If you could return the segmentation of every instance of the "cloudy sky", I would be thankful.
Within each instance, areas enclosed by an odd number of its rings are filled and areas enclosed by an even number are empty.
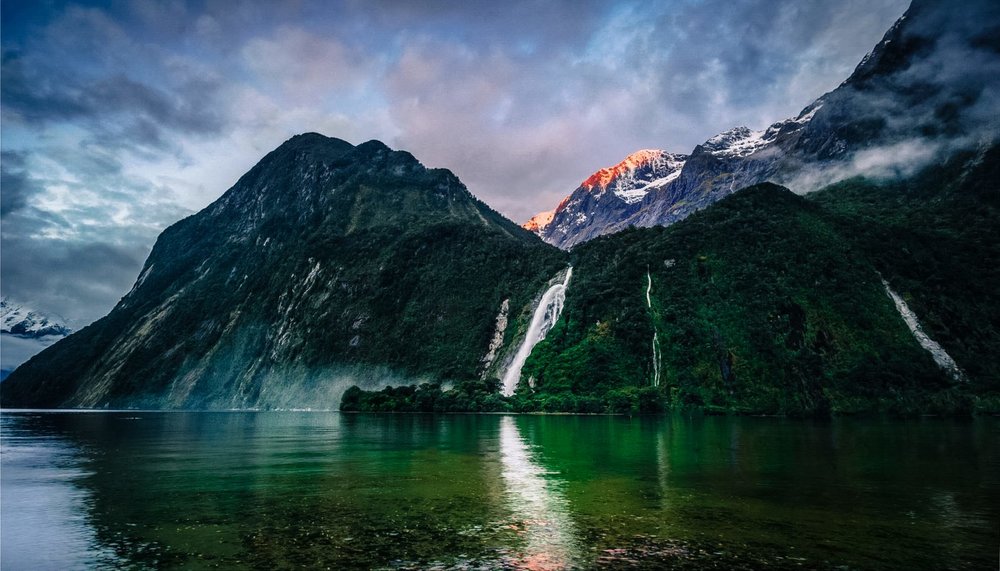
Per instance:
[[[475,194],[518,223],[555,204],[591,172],[643,147],[683,152],[720,131],[742,124],[756,129],[793,114],[844,79],[906,8],[907,0],[676,0],[655,2],[387,1],[370,0],[237,2],[228,0],[75,2],[10,0],[2,2],[2,179],[0,183],[1,293],[64,317],[77,328],[106,313],[131,285],[158,232],[170,223],[211,203],[267,152],[295,133],[314,131],[359,143],[373,138],[411,152],[426,165],[452,169]]]

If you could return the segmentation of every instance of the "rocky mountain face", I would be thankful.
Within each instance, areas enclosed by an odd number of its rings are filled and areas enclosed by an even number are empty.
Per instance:
[[[982,22],[1000,22],[997,3],[978,1],[956,4],[933,0],[917,0],[845,82],[804,109],[796,117],[780,121],[759,132],[741,126],[713,137],[695,148],[682,163],[679,173],[631,202],[620,197],[591,200],[580,187],[557,210],[552,224],[537,232],[548,242],[563,248],[630,227],[669,225],[744,187],[766,181],[781,183],[801,195],[854,176],[889,178],[910,176],[931,161],[966,149],[985,148],[998,139],[993,96],[1000,88],[1000,24],[984,34]]]
[[[591,175],[569,196],[552,211],[540,213],[524,224],[525,228],[536,233],[548,242],[566,249],[600,234],[599,230],[630,216],[638,211],[641,203],[648,194],[669,184],[678,177],[687,157],[660,150],[641,150],[627,157],[615,166],[601,169]]]
[[[135,284],[109,315],[49,348],[19,368],[2,385],[3,406],[126,406],[220,408],[291,407],[335,408],[346,386],[477,377],[501,360],[516,337],[534,296],[566,265],[562,254],[476,200],[450,171],[424,168],[413,156],[372,141],[357,146],[313,133],[294,137],[269,154],[208,208],[167,228],[158,239]],[[497,342],[496,322],[501,309],[509,308],[509,326]]]

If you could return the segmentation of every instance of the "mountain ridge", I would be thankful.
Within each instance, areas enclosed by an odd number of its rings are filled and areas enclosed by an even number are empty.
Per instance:
[[[492,338],[496,315],[505,299],[510,306],[513,326],[498,351],[501,360],[515,340],[525,306],[564,263],[559,253],[479,201],[446,169],[426,169],[410,154],[371,140],[358,146],[312,133],[293,137],[269,153],[211,205],[163,230],[135,283],[109,315],[40,353],[15,371],[0,387],[5,406],[148,406],[160,408],[336,407],[346,385],[428,378],[461,378],[478,375]]]
[[[758,132],[739,126],[714,136],[692,149],[676,179],[647,193],[636,206],[608,199],[603,203],[579,200],[556,212],[553,222],[538,232],[548,242],[565,250],[598,236],[631,227],[667,226],[742,188],[766,181],[784,185],[802,194],[857,175],[888,178],[911,175],[934,158],[973,148],[987,148],[1000,137],[995,121],[996,109],[988,93],[1000,88],[999,42],[991,35],[969,36],[966,22],[1000,22],[1000,9],[987,2],[970,2],[952,6],[933,0],[916,0],[839,86],[818,98],[794,117],[779,121]]]

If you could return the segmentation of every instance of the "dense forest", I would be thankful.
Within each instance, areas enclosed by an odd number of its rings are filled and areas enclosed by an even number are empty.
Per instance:
[[[745,189],[668,228],[633,229],[585,243],[570,252],[574,271],[561,319],[528,358],[517,393],[508,399],[497,394],[495,379],[368,391],[349,390],[341,410],[394,411],[539,411],[643,413],[685,409],[705,412],[815,416],[868,413],[894,415],[1000,413],[1000,330],[996,291],[1000,291],[1000,255],[996,232],[998,218],[997,148],[984,153],[962,155],[900,183],[850,179],[803,198],[770,183]],[[955,380],[939,368],[914,338],[885,291],[883,280],[906,299],[928,334],[956,358],[968,380]]]

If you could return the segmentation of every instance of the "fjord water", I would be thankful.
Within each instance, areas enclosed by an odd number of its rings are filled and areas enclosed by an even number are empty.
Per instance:
[[[1000,423],[999,419],[886,421],[849,419],[819,422],[759,418],[447,415],[364,415],[294,412],[3,412],[0,457],[0,565],[4,569],[134,568],[532,568],[760,568],[969,569],[995,568],[1000,527]]]

